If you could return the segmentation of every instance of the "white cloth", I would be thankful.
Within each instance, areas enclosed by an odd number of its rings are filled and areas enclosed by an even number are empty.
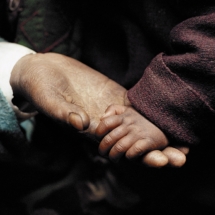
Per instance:
[[[29,113],[25,113],[19,110],[18,107],[14,106],[12,103],[13,94],[11,86],[9,82],[12,70],[14,66],[20,58],[21,59],[24,55],[35,53],[34,51],[18,44],[12,43],[5,41],[1,38],[0,41],[0,88],[7,100],[15,112],[19,119],[27,119],[35,115],[37,113],[35,112]]]

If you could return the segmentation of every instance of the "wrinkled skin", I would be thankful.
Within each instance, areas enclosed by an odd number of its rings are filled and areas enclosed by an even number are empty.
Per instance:
[[[10,82],[14,93],[14,97],[21,101],[27,101],[31,104],[39,111],[57,120],[68,123],[78,130],[93,136],[102,116],[107,108],[110,104],[125,105],[130,105],[126,95],[126,90],[121,86],[100,73],[73,59],[59,54],[49,53],[43,54],[27,55],[19,60],[12,71]],[[161,167],[166,165],[170,165],[174,167],[179,167],[183,166],[186,160],[186,155],[190,149],[186,148],[174,148],[169,146],[161,151],[155,150],[148,153],[143,157],[143,163],[149,166],[156,167]],[[168,160],[164,164],[160,160]]]

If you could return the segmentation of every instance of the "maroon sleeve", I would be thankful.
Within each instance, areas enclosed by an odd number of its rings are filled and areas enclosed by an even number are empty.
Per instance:
[[[175,27],[171,32],[171,40],[173,52],[169,55],[162,53],[155,57],[145,71],[142,77],[136,85],[128,91],[128,97],[133,106],[143,115],[160,128],[171,140],[186,144],[195,144],[200,142],[209,137],[213,138],[215,131],[215,42],[215,12],[201,16],[197,16],[184,21]]]

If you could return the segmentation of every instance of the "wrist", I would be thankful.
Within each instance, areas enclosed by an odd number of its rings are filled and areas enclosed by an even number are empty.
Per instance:
[[[12,104],[13,92],[12,88],[10,84],[11,73],[13,69],[13,68],[20,59],[24,56],[29,54],[30,53],[35,53],[35,52],[23,46],[14,43],[10,43],[2,39],[0,41],[0,82],[1,90],[3,94],[7,101],[13,109],[16,114],[20,112],[19,116],[24,116],[25,119],[27,117],[23,115],[19,109]]]
[[[16,64],[15,64],[11,73],[10,79],[10,83],[13,93],[13,97],[11,101],[14,110],[18,119],[20,120],[27,119],[37,114],[37,112],[33,105],[30,104],[26,99],[24,95],[25,93],[22,86],[24,83],[25,82],[24,77],[27,77],[26,70],[28,74],[28,67],[27,69],[30,59],[35,56],[34,55],[30,53],[31,54],[28,54],[19,59]]]

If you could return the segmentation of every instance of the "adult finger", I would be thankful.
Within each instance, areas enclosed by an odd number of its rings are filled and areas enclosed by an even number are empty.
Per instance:
[[[34,106],[38,109],[37,110],[53,118],[60,121],[65,122],[71,125],[75,128],[81,131],[85,129],[89,126],[90,122],[89,116],[87,114],[80,106],[71,103],[61,96],[54,94],[50,96],[48,93],[46,95],[45,93],[38,96],[38,98],[31,102],[36,105]]]

